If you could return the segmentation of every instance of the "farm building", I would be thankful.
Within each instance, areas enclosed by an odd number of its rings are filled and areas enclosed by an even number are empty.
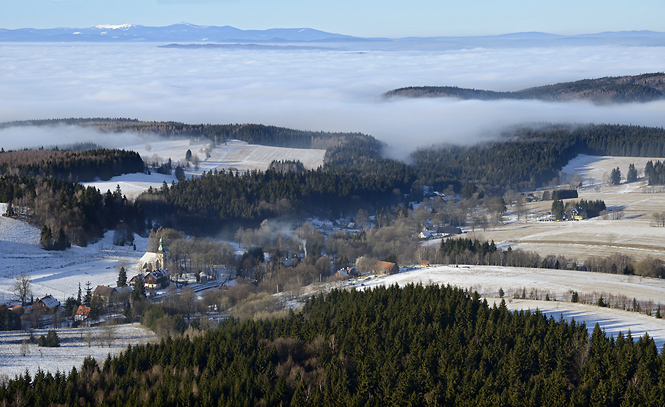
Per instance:
[[[436,233],[442,236],[444,236],[457,235],[462,233],[462,231],[459,227],[451,226],[441,226],[437,227]]]
[[[382,261],[377,261],[372,267],[372,272],[376,274],[395,274],[399,272],[399,267],[395,263]]]

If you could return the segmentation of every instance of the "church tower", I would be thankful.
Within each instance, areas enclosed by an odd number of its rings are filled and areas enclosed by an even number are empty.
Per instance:
[[[166,255],[163,244],[163,239],[164,238],[160,237],[159,246],[157,250],[155,261],[155,269],[157,270],[164,269],[166,264]]]

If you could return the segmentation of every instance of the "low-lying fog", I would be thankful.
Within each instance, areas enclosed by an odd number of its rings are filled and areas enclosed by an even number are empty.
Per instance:
[[[618,123],[657,126],[665,126],[665,101],[642,104],[599,106],[588,103],[550,103],[531,101],[461,101],[449,99],[383,100],[380,94],[396,87],[430,85],[448,85],[501,91],[582,79],[663,71],[665,64],[665,49],[652,47],[577,47],[510,49],[480,49],[437,51],[370,51],[364,52],[201,49],[162,49],[153,44],[5,44],[0,44],[0,121],[74,117],[125,117],[143,120],[176,121],[191,123],[261,123],[300,129],[334,131],[357,131],[370,134],[388,143],[396,156],[403,157],[416,147],[441,142],[469,143],[491,137],[503,126],[526,122]],[[9,149],[78,141],[87,136],[70,128],[63,127],[55,130],[39,129],[4,130],[0,132],[0,146]],[[118,138],[119,148],[126,141]]]

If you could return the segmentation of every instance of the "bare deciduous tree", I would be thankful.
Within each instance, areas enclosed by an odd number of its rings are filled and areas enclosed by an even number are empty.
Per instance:
[[[29,277],[24,274],[22,274],[14,278],[13,291],[17,298],[17,299],[21,301],[22,305],[26,305],[28,298],[32,295],[31,286],[31,281]]]
[[[100,348],[105,342],[109,348],[111,347],[115,339],[115,334],[114,329],[111,325],[107,325],[103,327],[102,334],[100,340]]]
[[[20,350],[22,356],[26,357],[29,353],[30,355],[30,348],[26,339],[23,339]]]
[[[90,328],[88,328],[85,333],[85,341],[88,345],[88,347],[91,347],[92,343],[95,338],[95,336],[93,330]]]

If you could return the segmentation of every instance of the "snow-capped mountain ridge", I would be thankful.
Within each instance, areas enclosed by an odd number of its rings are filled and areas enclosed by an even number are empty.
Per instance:
[[[5,29],[0,29],[0,42],[61,42],[80,41],[97,42],[101,41],[126,42],[131,41],[154,42],[244,42],[323,41],[328,40],[351,39],[355,37],[325,32],[308,28],[294,28],[259,30],[243,30],[230,26],[200,26],[187,23],[180,23],[162,27],[153,27],[131,24],[103,24],[88,28],[18,29],[11,30]]]
[[[125,30],[129,29],[133,27],[137,27],[137,26],[130,24],[115,25],[111,25],[107,24],[108,25],[98,25],[94,27],[94,28],[106,30],[117,30],[115,29]]]
[[[276,28],[261,30],[245,30],[230,26],[203,26],[183,22],[167,26],[155,27],[132,24],[102,24],[86,28],[61,28],[39,29],[30,28],[12,29],[0,29],[0,42],[135,42],[202,43],[273,43],[296,42],[328,42],[377,44],[384,44],[391,49],[396,46],[412,47],[417,43],[429,44],[427,50],[435,43],[440,44],[444,48],[452,48],[456,49],[481,47],[485,48],[539,46],[578,46],[619,44],[625,46],[665,46],[665,32],[638,31],[609,32],[575,35],[561,35],[538,32],[508,33],[499,35],[452,37],[365,38],[327,32],[305,27],[287,28]]]

